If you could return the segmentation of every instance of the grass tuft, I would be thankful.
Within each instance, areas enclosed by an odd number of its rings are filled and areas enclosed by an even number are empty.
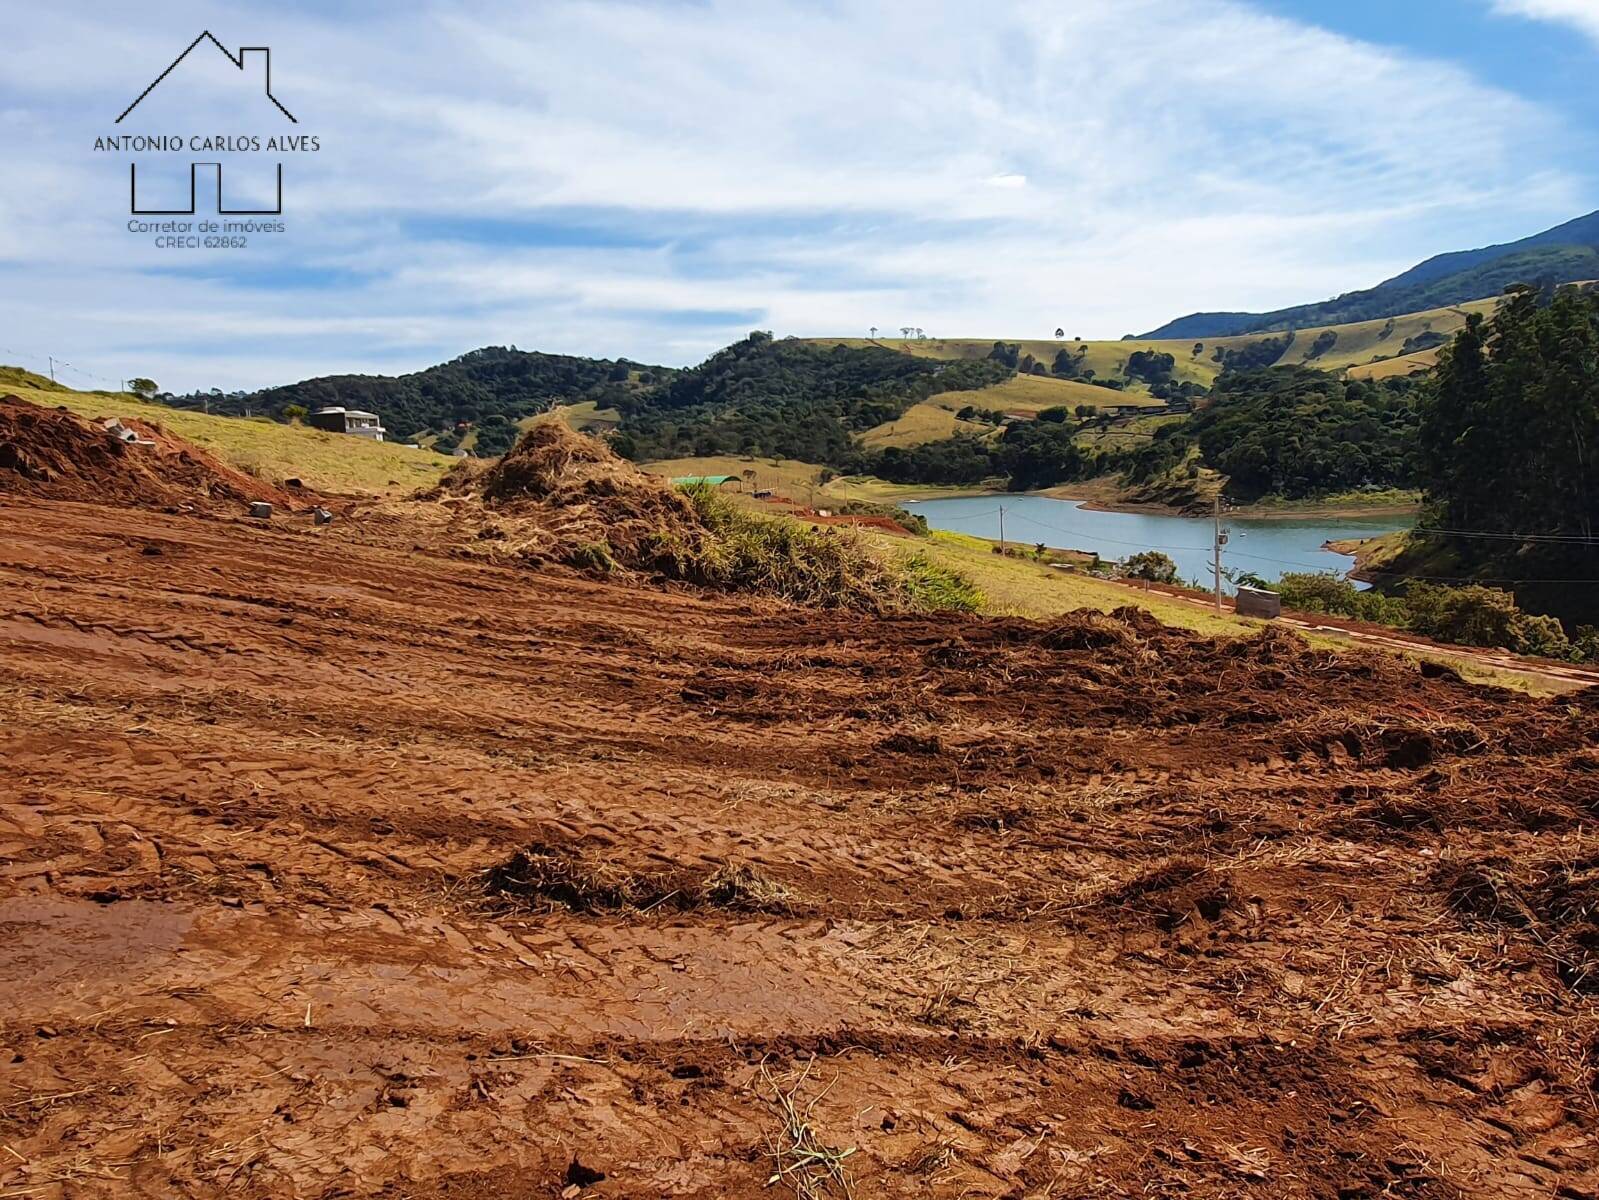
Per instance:
[[[709,486],[697,485],[682,489],[702,524],[713,535],[695,562],[685,564],[685,577],[733,590],[756,591],[798,603],[879,611],[976,611],[982,595],[960,572],[921,555],[901,560],[879,559],[854,534],[831,527],[814,528],[789,518],[753,513]],[[660,550],[682,557],[690,548],[661,546]]]

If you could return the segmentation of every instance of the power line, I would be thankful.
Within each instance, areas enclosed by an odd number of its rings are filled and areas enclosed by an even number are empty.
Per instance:
[[[1412,531],[1416,533],[1440,536],[1503,540],[1522,542],[1541,542],[1586,545],[1599,545],[1599,539],[1583,535],[1502,533],[1496,532],[1431,528],[1416,526]]]
[[[17,350],[13,348],[0,346],[0,352],[17,358],[50,363],[52,370],[59,367],[68,369],[87,378],[109,384],[115,384],[120,388],[125,381],[107,377],[80,367],[56,356]]]
[[[1586,584],[1592,586],[1599,586],[1599,578],[1539,578],[1482,576],[1466,577],[1448,577],[1410,574],[1386,571],[1374,568],[1362,568],[1362,574],[1385,576],[1396,579],[1404,579],[1427,582],[1479,584],[1498,583]]]

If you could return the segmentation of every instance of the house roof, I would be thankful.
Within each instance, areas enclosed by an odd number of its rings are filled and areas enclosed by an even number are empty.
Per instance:
[[[244,56],[246,52],[260,52],[265,56],[264,87],[266,97],[290,122],[298,124],[297,120],[271,92],[271,52],[268,46],[241,46],[237,54],[231,52],[207,30],[197,36],[116,119],[115,123],[121,123],[151,92],[155,90],[201,42],[208,41],[227,58],[230,63],[242,72],[244,68]]]

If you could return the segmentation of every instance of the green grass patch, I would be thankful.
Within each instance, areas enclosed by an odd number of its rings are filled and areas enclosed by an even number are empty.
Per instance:
[[[684,564],[684,576],[709,585],[775,596],[795,603],[883,611],[976,611],[983,601],[980,592],[955,567],[923,556],[875,555],[853,532],[832,528],[815,529],[791,518],[755,513],[710,487],[699,485],[681,488],[710,537],[699,550],[695,562]]]

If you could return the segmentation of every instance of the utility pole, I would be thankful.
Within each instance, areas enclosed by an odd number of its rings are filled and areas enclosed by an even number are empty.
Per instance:
[[[1003,556],[1005,552],[1004,515],[1004,507],[1001,503],[998,508],[1000,552]]]
[[[1214,600],[1215,612],[1219,614],[1223,611],[1222,600],[1222,548],[1227,542],[1227,535],[1223,532],[1220,521],[1221,509],[1221,498],[1219,490],[1214,499],[1214,533],[1213,556]]]
[[[55,382],[54,363],[53,357],[47,356],[49,363],[49,371],[52,382]]]

